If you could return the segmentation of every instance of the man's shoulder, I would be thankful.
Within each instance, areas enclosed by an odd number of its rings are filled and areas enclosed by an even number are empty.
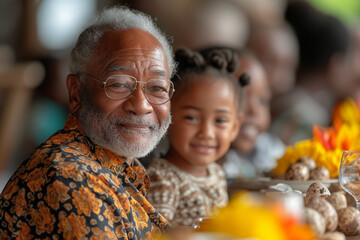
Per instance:
[[[90,179],[88,178],[103,171],[101,165],[96,159],[95,156],[88,147],[84,146],[86,144],[74,139],[68,132],[60,130],[42,144],[22,163],[11,177],[0,196],[0,201],[2,197],[9,198],[15,192],[22,189],[26,192],[36,193],[40,191],[44,193],[55,184],[62,183],[66,185],[81,185]]]
[[[43,174],[49,177],[61,175],[62,172],[67,171],[67,172],[74,171],[79,173],[93,169],[97,169],[101,168],[100,164],[95,159],[92,153],[91,147],[78,136],[78,134],[71,131],[60,130],[39,146],[18,168],[13,177],[18,177],[22,179],[32,174]]]
[[[84,150],[93,147],[91,143],[90,144],[89,139],[78,131],[76,130],[67,130],[63,129],[58,131],[51,136],[44,142],[40,145],[38,147],[36,150],[47,148],[48,149],[59,150],[63,150],[67,148],[65,147],[71,147],[75,150],[83,151]]]
[[[45,159],[49,158],[55,162],[62,160],[63,161],[86,157],[90,158],[95,150],[95,146],[90,143],[87,138],[76,131],[60,130],[51,136],[43,143],[36,148],[34,152],[30,155],[29,159]]]

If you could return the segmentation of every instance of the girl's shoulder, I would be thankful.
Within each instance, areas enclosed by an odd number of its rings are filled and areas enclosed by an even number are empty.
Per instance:
[[[168,161],[166,159],[162,158],[155,158],[151,163],[148,168],[148,172],[154,172],[152,171],[162,172],[175,171],[176,169],[176,167]]]
[[[186,174],[180,169],[175,166],[164,158],[155,158],[152,162],[147,170],[148,176],[149,174],[150,179],[158,178],[167,179],[172,179],[172,181],[182,181],[186,178]]]
[[[210,176],[215,175],[219,176],[220,177],[224,177],[225,175],[225,173],[223,167],[218,164],[218,163],[215,162],[210,164],[209,163],[208,170]]]

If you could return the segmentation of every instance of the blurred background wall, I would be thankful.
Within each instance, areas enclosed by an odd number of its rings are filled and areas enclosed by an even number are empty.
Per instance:
[[[243,49],[247,43],[251,29],[260,25],[272,26],[284,22],[284,12],[288,1],[282,0],[127,0],[0,0],[0,111],[1,115],[0,122],[0,177],[5,180],[34,148],[56,131],[62,127],[68,113],[65,81],[68,70],[69,52],[74,45],[79,33],[87,26],[96,12],[106,7],[118,4],[125,4],[133,8],[141,10],[149,14],[156,19],[161,29],[167,33],[174,47],[185,46],[196,49],[216,45],[228,46]],[[360,0],[308,0],[316,7],[337,17],[349,26],[357,26],[360,12]],[[0,178],[0,190],[2,183]]]

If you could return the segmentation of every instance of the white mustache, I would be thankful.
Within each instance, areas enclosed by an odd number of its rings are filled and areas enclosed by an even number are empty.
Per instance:
[[[154,123],[150,118],[144,116],[140,116],[128,115],[129,116],[116,117],[112,117],[110,120],[111,124],[120,125],[134,124],[137,125],[146,125],[150,126],[150,129],[155,130],[159,130],[160,127],[159,124]]]

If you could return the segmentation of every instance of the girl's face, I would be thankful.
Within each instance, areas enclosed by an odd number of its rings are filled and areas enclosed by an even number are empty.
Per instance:
[[[241,118],[237,111],[237,107],[235,98],[231,83],[212,75],[189,75],[188,77],[194,77],[198,78],[196,82],[189,85],[184,92],[173,98],[171,107],[173,124],[171,124],[168,131],[168,135],[170,143],[170,148],[166,158],[175,165],[185,171],[198,176],[207,175],[206,166],[222,157],[227,151],[231,142],[235,139],[241,122]]]

